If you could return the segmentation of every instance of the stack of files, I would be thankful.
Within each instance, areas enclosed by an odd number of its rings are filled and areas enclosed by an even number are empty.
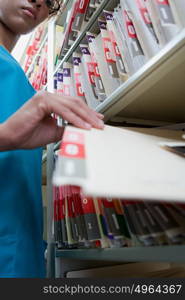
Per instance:
[[[173,141],[175,143],[183,143],[182,132],[156,129],[130,128],[117,128],[106,125],[104,130],[93,129],[88,131],[67,126],[65,130],[54,173],[53,182],[55,186],[73,185],[82,187],[82,194],[88,196],[84,199],[90,199],[94,201],[94,210],[97,216],[97,221],[99,229],[99,235],[100,247],[115,247],[144,246],[184,244],[185,240],[185,206],[183,203],[185,200],[185,189],[184,185],[185,167],[185,161],[183,156],[175,154],[167,150],[164,145]]]
[[[177,23],[173,15],[174,10],[169,0],[164,0],[160,1],[156,0],[146,0],[146,5],[148,9],[149,14],[152,20],[154,28],[158,37],[159,41],[162,45],[164,45],[169,42],[172,38],[176,36],[182,27]]]
[[[86,98],[83,90],[82,83],[82,77],[80,65],[81,63],[81,56],[77,53],[73,52],[73,63],[64,62],[62,68],[59,68],[57,72],[54,77],[54,89],[57,94],[68,96],[74,96],[78,97],[82,99],[86,102]]]
[[[25,57],[23,64],[23,68],[25,72],[27,72],[29,68],[33,61],[35,55],[37,55],[37,53],[44,38],[46,34],[47,29],[46,27],[46,23],[44,23],[38,26],[38,27],[31,37],[31,38],[27,47],[27,49]]]
[[[169,0],[170,5],[172,10],[172,13],[174,17],[176,24],[178,24],[178,26],[183,27],[181,28],[185,27],[185,19],[184,15],[185,9],[185,1],[183,0]]]
[[[85,195],[86,202],[89,199],[94,205],[93,211],[96,216],[96,228],[99,228],[99,237],[91,247],[112,248],[110,247],[148,246],[185,244],[185,188],[184,184],[185,170],[185,161],[183,156],[168,151],[164,145],[171,142],[176,143],[183,143],[182,132],[169,130],[138,128],[118,128],[106,125],[104,130],[92,129],[89,131],[69,126],[65,129],[53,177],[53,184],[56,186],[74,185],[82,188],[80,195],[82,203]]]
[[[94,203],[92,198],[87,198],[81,194],[79,188],[74,186],[64,186],[60,187],[54,187],[53,191],[54,191],[53,197],[54,199],[54,231],[55,241],[58,248],[95,248],[100,246],[100,241],[101,237],[96,215]]]
[[[177,20],[179,20],[182,13],[178,12],[177,6],[180,7],[180,5],[175,5],[171,6],[171,2],[166,0],[162,1],[154,0],[120,0],[120,5],[114,8],[113,17],[114,31],[117,38],[117,42],[121,51],[122,57],[126,67],[128,74],[132,75],[134,73],[141,67],[163,47],[174,37],[179,33],[182,27]]]
[[[185,244],[185,207],[177,203],[173,205],[169,203],[140,201],[132,201],[110,198],[96,198],[85,196],[79,188],[74,186],[62,186],[58,187],[54,186],[54,231],[55,241],[58,248],[113,248],[141,246],[142,247],[181,244]]]
[[[74,86],[73,73],[73,68],[72,64],[71,64],[67,62],[66,61],[63,65],[63,94],[66,96],[75,96]]]
[[[61,47],[59,55],[59,57],[57,58],[61,59],[66,53],[69,49],[72,44],[76,38],[77,37],[76,33],[72,31],[72,22],[73,24],[76,8],[78,4],[78,0],[74,1],[73,0],[72,6],[68,11],[67,16],[65,22],[65,24],[63,24],[63,36],[61,40]]]
[[[107,32],[109,38],[111,42],[112,50],[112,56],[113,56],[115,61],[116,61],[117,70],[119,74],[120,79],[124,82],[127,78],[127,71],[124,60],[124,55],[123,58],[121,54],[121,50],[119,47],[115,30],[115,26],[113,20],[113,12],[108,11],[104,10],[103,12],[106,20],[106,24]]]
[[[94,70],[95,70],[93,61],[92,61],[90,53],[87,45],[81,45],[81,50],[83,54],[78,53],[74,51],[72,58],[72,63],[64,62],[62,67],[57,72],[54,77],[54,88],[57,94],[61,94],[67,96],[75,96],[80,98],[88,104],[89,106],[94,108],[100,103],[100,99],[102,99],[102,95],[98,93],[95,82],[95,74]]]
[[[79,69],[81,74],[82,86],[87,102],[88,105],[93,108],[97,108],[95,107],[100,103],[98,94],[99,96],[98,90],[96,85],[95,76],[95,72],[94,63],[91,56],[88,45],[82,44],[80,46],[81,53],[82,53],[80,57],[81,58],[81,62],[79,65]]]
[[[54,78],[54,92],[59,95],[64,96],[69,96],[71,97],[76,96],[80,96],[76,87],[76,78],[74,72],[75,69],[71,63],[65,62],[63,64],[63,68],[59,68],[57,72],[55,73]],[[58,126],[62,126],[64,125],[64,121],[60,116],[54,115],[52,116],[56,119],[57,119]],[[83,94],[81,94],[81,98],[83,98]]]
[[[90,4],[90,0],[79,0],[77,4],[77,6],[75,12],[74,20],[72,26],[72,30],[79,32],[82,30],[83,30],[83,25],[85,17],[86,14]]]
[[[148,13],[147,8],[144,1],[140,0],[135,0],[131,1],[127,0],[122,0],[120,1],[122,10],[123,11],[127,12],[128,17],[132,22],[135,30],[142,49],[147,60],[148,59],[149,59],[155,55],[159,50],[159,44],[157,36],[154,30],[153,25]]]
[[[66,278],[125,278],[134,278],[138,277],[143,278],[158,278],[162,277],[169,278],[177,278],[185,276],[185,268],[180,266],[173,267],[168,263],[161,263],[139,262],[137,263],[127,263],[120,265],[101,267],[93,268],[78,270],[71,271],[66,273]]]
[[[76,95],[82,97],[90,107],[95,108],[115,91],[124,82],[137,71],[177,34],[181,28],[176,22],[172,14],[173,10],[167,0],[158,2],[157,0],[135,0],[131,1],[127,0],[120,0],[120,4],[112,11],[103,10],[101,17],[97,19],[99,33],[86,32],[86,41],[79,45],[77,52],[73,53],[72,63],[74,76],[75,82]],[[84,15],[80,12],[76,13],[78,9],[79,1],[75,1],[69,14],[69,19],[66,23],[67,29],[64,29],[64,38],[62,38],[62,53],[65,53],[73,43],[72,35],[76,40],[76,34],[79,34]],[[89,1],[88,6],[86,2],[86,10],[90,6],[96,5],[96,1]]]
[[[88,49],[90,53],[91,57],[91,61],[92,63],[94,80],[97,94],[100,101],[104,101],[106,98],[106,94],[103,81],[102,78],[102,74],[100,74],[100,72],[98,64],[96,48],[94,46],[93,42],[96,36],[96,35],[93,34],[89,32],[87,32],[86,36],[88,43]]]
[[[165,0],[161,1],[155,0],[120,0],[120,4],[113,11],[107,12],[112,15],[112,19],[108,16],[109,19],[107,27],[111,27],[116,39],[126,71],[126,73],[131,75],[141,67],[175,36],[185,25],[183,12],[184,6],[184,0]],[[85,25],[88,21],[101,2],[102,1],[89,0],[85,1],[77,0],[73,2],[71,9],[68,12],[68,13],[65,23],[63,26],[63,33],[61,36],[61,40],[57,46],[60,45],[60,53],[57,49],[57,57],[62,58],[72,45],[76,39],[84,29]],[[102,17],[106,15],[103,12]]]
[[[95,11],[99,6],[101,1],[83,0],[77,0],[73,1],[72,6],[68,13],[65,23],[63,26],[64,30],[63,32],[63,36],[61,42],[61,48],[59,56],[59,59],[61,59],[69,49],[72,45],[76,39],[81,33],[84,30],[85,26]]]
[[[54,92],[62,96],[73,96],[81,98],[84,102],[87,102],[85,94],[82,85],[82,76],[80,67],[81,61],[81,56],[79,56],[79,54],[74,52],[72,60],[73,62],[72,64],[68,62],[64,62],[62,68],[59,68],[55,75],[54,76]],[[58,125],[61,126],[63,125],[63,122],[60,116],[54,116],[58,121]],[[91,106],[91,103],[88,104]]]
[[[73,53],[73,64],[74,80],[74,87],[76,96],[81,98],[85,102],[87,102],[85,95],[84,90],[82,86],[82,75],[80,66],[81,64],[81,57],[78,53],[74,52]]]

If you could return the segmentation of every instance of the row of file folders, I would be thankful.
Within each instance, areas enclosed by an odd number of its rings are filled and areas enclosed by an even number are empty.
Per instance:
[[[91,32],[86,32],[86,38],[73,53],[71,60],[63,63],[62,67],[57,71],[54,77],[54,90],[59,94],[67,96],[78,96],[85,100],[89,106],[94,108],[109,96],[124,82],[154,56],[175,36],[176,36],[185,25],[178,15],[177,3],[185,10],[185,5],[184,1],[134,0],[120,0],[118,5],[111,11],[103,10],[101,17],[98,18],[99,34]]]
[[[86,38],[74,54],[72,60],[64,64],[55,75],[54,84],[56,91],[65,95],[79,96],[85,99],[90,106],[95,107],[154,56],[175,36],[181,31],[185,24],[183,12],[185,11],[185,4],[183,0],[135,0],[129,1],[127,0],[111,1],[113,9],[108,11],[104,10],[98,20],[99,34],[93,32],[87,32]],[[96,10],[97,6],[93,7],[92,1],[76,0],[69,11],[65,26],[56,25],[55,42],[55,48],[56,61],[60,62],[59,57],[68,51],[76,39],[84,29],[84,23],[87,18],[85,17],[89,7],[92,12]],[[28,74],[30,81],[36,90],[42,89],[47,83],[47,41],[40,54]],[[28,53],[24,69],[27,70],[35,53],[35,49],[34,41],[31,49]],[[40,30],[34,40],[38,43],[40,39]]]
[[[87,197],[83,194],[81,189],[77,186],[65,185],[66,186],[53,187],[54,211],[54,231],[55,241],[58,248],[64,248],[68,249],[77,248],[105,248],[122,247],[166,245],[181,244],[185,244],[185,205],[180,203],[141,201],[129,201],[120,199],[108,198],[95,198]]]
[[[101,16],[108,21],[108,28],[109,32],[113,30],[112,25],[109,21],[113,21],[113,24],[118,32],[118,38],[121,33],[121,37],[125,40],[129,48],[129,38],[133,38],[137,39],[145,55],[149,57],[154,54],[160,47],[165,45],[185,24],[183,12],[184,8],[184,0],[113,0],[108,3],[109,15],[104,12]],[[74,0],[71,9],[68,10],[67,18],[62,26],[62,30],[58,29],[56,35],[58,52],[60,52],[59,57],[64,55],[69,49],[81,32],[86,29],[86,25],[89,20],[98,7],[103,1],[89,0]],[[143,39],[148,37],[148,41]]]

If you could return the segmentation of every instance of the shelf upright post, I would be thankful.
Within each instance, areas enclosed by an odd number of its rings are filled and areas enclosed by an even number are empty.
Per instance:
[[[52,180],[52,176],[54,165],[54,145],[53,143],[48,145],[47,146],[47,200],[47,240],[48,244],[47,249],[47,277],[50,278],[54,278],[55,276],[55,249],[54,236],[52,231],[53,209],[53,195]],[[54,40],[55,34],[55,17],[48,22],[48,66],[47,70],[48,78],[47,91],[53,93],[54,91],[54,82],[53,78],[54,66],[54,52],[55,38]]]

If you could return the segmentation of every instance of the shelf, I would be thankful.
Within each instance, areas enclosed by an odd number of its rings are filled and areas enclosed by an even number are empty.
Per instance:
[[[166,246],[144,247],[118,248],[110,249],[84,249],[62,250],[56,250],[56,258],[71,259],[90,260],[107,261],[120,261],[127,262],[146,261],[150,262],[154,261],[159,262],[159,261],[164,262],[185,262],[185,245],[177,245],[173,246]]]
[[[137,123],[142,122],[150,124],[159,125],[175,123],[183,123],[185,120],[185,86],[184,82],[185,68],[185,28],[154,57],[132,76],[114,92],[101,104],[95,109],[105,115],[105,121],[112,120],[116,122],[120,122],[129,121]]]

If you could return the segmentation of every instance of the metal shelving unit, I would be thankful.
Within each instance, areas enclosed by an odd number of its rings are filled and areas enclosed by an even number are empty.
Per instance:
[[[55,264],[54,249],[55,247],[53,234],[52,230],[53,208],[53,195],[52,180],[52,176],[54,165],[54,156],[53,158],[54,150],[54,144],[51,144],[47,146],[47,152],[46,156],[47,164],[47,240],[48,244],[47,251],[47,277],[54,277],[55,271],[55,267],[54,269]],[[48,40],[50,41],[48,44],[48,61],[51,63],[48,63],[48,79],[47,90],[52,93],[54,91],[53,80],[52,73],[53,75],[54,61],[54,38],[55,20],[51,20],[48,25]]]
[[[104,114],[106,123],[110,122],[121,125],[126,123],[161,126],[166,125],[170,125],[184,122],[185,100],[185,86],[184,82],[185,66],[185,28],[154,57],[124,83],[103,102],[97,106],[96,110]],[[117,248],[109,249],[83,249],[61,250],[56,250],[52,233],[52,187],[51,182],[53,167],[53,152],[60,144],[48,146],[48,154],[43,157],[43,162],[47,161],[48,191],[48,207],[49,211],[48,218],[48,252],[47,256],[48,262],[48,277],[57,276],[60,272],[60,265],[62,260],[85,260],[94,261],[125,262],[152,261],[185,262],[185,245],[145,247]],[[103,1],[86,26],[84,30],[76,40],[62,60],[54,70],[50,69],[50,75],[54,75],[64,62],[70,59],[73,52],[77,50],[80,44],[84,39],[86,32],[93,28],[94,32],[96,31],[96,22],[103,9],[108,9],[118,1],[112,1],[107,0]],[[59,18],[58,23],[63,19]]]
[[[185,100],[185,87],[184,83],[185,63],[185,29],[184,29],[170,42],[154,57],[124,83],[109,97],[101,104],[97,108],[97,110],[105,115],[105,121],[112,120],[120,122],[128,121],[129,122],[159,125],[184,122]]]
[[[104,114],[106,122],[110,121],[118,123],[125,123],[148,124],[156,126],[168,125],[175,123],[180,123],[184,122],[184,117],[185,103],[184,99],[185,95],[185,87],[183,81],[185,69],[185,29],[184,29],[156,55],[151,59],[140,69],[125,82],[102,103],[97,106],[96,110]],[[97,31],[97,18],[100,16],[103,9],[109,9],[119,1],[112,1],[104,0],[87,25],[84,30],[76,40],[54,71],[54,75],[66,60],[67,62],[71,57],[73,52],[77,50],[80,44],[84,40],[86,32],[92,28],[93,33]],[[163,89],[165,85],[167,88]]]

